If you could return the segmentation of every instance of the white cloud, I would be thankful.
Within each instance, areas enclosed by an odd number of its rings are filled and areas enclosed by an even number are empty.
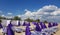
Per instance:
[[[54,15],[56,16],[51,16],[47,17],[48,21],[53,22],[60,22],[60,16],[58,16]]]
[[[57,9],[57,10],[51,13],[51,15],[60,15],[60,8]]]
[[[59,17],[56,16],[60,14],[60,8],[56,7],[58,6],[52,5],[48,5],[46,6],[45,6],[33,12],[28,10],[28,9],[23,10],[25,11],[25,14],[19,15],[22,19],[25,19],[29,17],[29,18],[34,19],[38,19],[45,20],[50,19],[50,20],[56,17],[57,17],[56,19],[56,21],[58,17],[59,19]],[[51,15],[52,15],[52,16],[51,17]]]
[[[31,16],[32,15],[31,11],[30,11],[26,9],[25,12],[27,12],[23,15],[27,16]]]
[[[38,10],[38,12],[44,12],[49,11],[53,11],[58,9],[58,7],[54,5],[49,5],[45,6]]]
[[[58,7],[54,5],[47,5],[49,6],[44,6],[43,9],[46,10],[56,10]]]
[[[5,17],[8,18],[13,18],[12,13],[10,12],[6,13],[9,14]]]
[[[0,16],[5,17],[5,15],[2,15]]]
[[[9,12],[9,13],[6,14],[11,15],[13,14]]]
[[[18,15],[16,16],[21,17],[21,15]]]
[[[57,7],[53,5],[47,5],[49,6],[45,6],[37,10],[36,12],[32,12],[26,9],[25,10],[26,13],[23,15],[28,16],[36,16],[34,17],[38,16],[37,17],[40,15],[48,15],[51,13],[45,11],[50,10],[55,10],[53,11],[57,10],[58,7]],[[40,17],[41,17],[42,16],[40,16]]]

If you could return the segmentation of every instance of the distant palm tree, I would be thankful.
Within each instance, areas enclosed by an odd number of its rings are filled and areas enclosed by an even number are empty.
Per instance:
[[[21,20],[21,18],[17,16],[16,16],[12,19],[17,20]]]
[[[1,19],[2,19],[1,15],[0,18]]]
[[[45,19],[44,23],[48,23]]]
[[[2,22],[1,18],[0,20],[0,24]]]
[[[25,21],[32,22],[35,20],[28,18],[26,19],[25,20]]]
[[[39,22],[40,22],[40,19],[37,19],[34,21]]]
[[[0,15],[0,19],[7,19],[5,17],[1,17]]]

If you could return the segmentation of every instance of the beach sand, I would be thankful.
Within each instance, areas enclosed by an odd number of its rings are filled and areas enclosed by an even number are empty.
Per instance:
[[[59,30],[56,32],[57,33],[53,35],[60,35],[60,23],[58,26]],[[15,35],[25,35],[25,32],[21,32],[23,33],[15,33]],[[32,29],[34,27],[32,23],[31,25]],[[47,23],[46,25],[48,25]]]
[[[53,35],[60,35],[60,25],[59,23],[58,28],[59,30],[56,32],[57,33]]]
[[[59,30],[56,32],[57,33],[53,35],[60,35],[60,23],[58,26]],[[15,31],[15,35],[25,35],[25,32],[17,33]],[[1,33],[2,30],[0,28],[0,35],[3,35],[2,31]],[[30,27],[30,28],[33,27],[31,28],[35,27],[32,23]],[[24,26],[20,26],[20,28],[25,29],[25,27]],[[48,25],[47,23],[46,25]]]

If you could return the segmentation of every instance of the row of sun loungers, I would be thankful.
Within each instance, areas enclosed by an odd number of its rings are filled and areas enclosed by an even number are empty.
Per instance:
[[[53,32],[54,34],[57,30],[58,32],[58,26],[57,28],[58,24],[59,23],[53,23],[49,22],[47,27],[46,24],[42,22],[36,23],[38,22],[32,22],[32,23],[35,27],[32,28],[34,29],[30,28],[31,24],[30,22],[22,21],[24,22],[18,21],[12,20],[14,21],[8,20],[2,20],[2,22],[0,24],[0,29],[2,29],[2,31],[3,35],[6,35],[4,34],[9,35],[15,35],[15,32],[19,33],[24,32],[25,32],[25,35],[53,35]],[[22,26],[26,27],[24,28],[26,29],[19,28]]]

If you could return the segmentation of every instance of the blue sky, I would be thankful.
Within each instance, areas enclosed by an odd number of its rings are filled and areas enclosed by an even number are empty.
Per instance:
[[[59,17],[60,19],[60,0],[0,0],[0,15],[5,16],[7,16],[9,14],[13,16],[17,16],[16,15],[20,17],[22,17],[22,20],[24,18],[28,18],[28,17],[36,19],[38,19],[38,18],[42,20],[46,20],[51,21],[60,22]],[[1,15],[1,13],[2,13],[2,14]],[[37,16],[36,17],[36,15],[37,15]],[[53,19],[53,17],[54,17],[54,18]]]
[[[37,10],[37,9],[41,8],[46,5],[57,5],[55,6],[60,7],[59,2],[60,4],[60,0],[0,0],[0,10],[4,12],[5,13],[2,13],[6,15],[8,12],[15,13],[12,15],[23,14],[26,12],[23,10],[27,9],[31,11]]]

